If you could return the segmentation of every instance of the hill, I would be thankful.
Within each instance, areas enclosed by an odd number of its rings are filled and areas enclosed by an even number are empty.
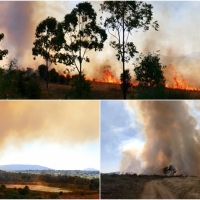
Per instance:
[[[99,170],[92,168],[87,168],[82,171],[99,171]]]
[[[33,165],[17,164],[11,164],[9,165],[0,165],[0,170],[9,171],[29,170],[50,170],[52,169],[43,166],[37,165]]]

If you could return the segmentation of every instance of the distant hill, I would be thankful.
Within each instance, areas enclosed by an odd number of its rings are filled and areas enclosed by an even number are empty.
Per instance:
[[[43,166],[37,165],[33,165],[17,164],[11,164],[9,165],[0,165],[0,170],[9,171],[29,170],[50,170],[52,169]]]
[[[82,171],[99,171],[99,170],[92,168],[87,168]]]

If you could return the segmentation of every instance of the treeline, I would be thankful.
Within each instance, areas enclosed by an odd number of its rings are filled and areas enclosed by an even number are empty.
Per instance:
[[[77,176],[69,176],[63,175],[65,176],[57,175],[59,176],[54,176],[50,174],[45,174],[47,175],[39,175],[39,181],[49,183],[55,183],[70,184],[74,184],[78,186],[86,186],[91,190],[95,190],[99,189],[99,179],[97,178],[90,179],[84,178]]]
[[[13,60],[7,65],[8,69],[0,68],[0,98],[3,99],[39,99],[41,96],[41,81],[45,81],[46,77],[44,71],[46,67],[45,65],[40,65],[37,70],[35,70],[31,68],[27,68],[24,70],[19,68],[16,60]],[[52,68],[49,72],[49,82],[53,83],[69,85],[69,84],[73,77],[69,75],[64,76],[64,75],[58,73],[55,69],[56,68]]]
[[[21,183],[40,182],[44,182],[48,184],[72,184],[76,187],[82,186],[87,189],[94,190],[98,190],[99,188],[99,178],[91,178],[93,179],[84,178],[77,176],[58,175],[58,176],[53,175],[49,174],[43,174],[45,175],[40,174],[36,174],[20,173],[8,172],[0,171],[0,182],[3,183]]]
[[[8,182],[10,183],[15,182],[19,183],[26,182],[37,182],[38,180],[38,175],[34,174],[30,174],[18,173],[10,172],[0,171],[0,182],[8,183]]]

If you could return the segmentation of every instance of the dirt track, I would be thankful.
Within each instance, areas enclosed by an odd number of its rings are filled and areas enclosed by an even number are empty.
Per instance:
[[[147,182],[141,195],[141,199],[175,199],[174,195],[170,192],[168,188],[162,184],[162,180],[154,180]]]

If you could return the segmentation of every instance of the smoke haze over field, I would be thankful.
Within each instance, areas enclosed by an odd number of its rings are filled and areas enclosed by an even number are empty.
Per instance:
[[[122,151],[124,155],[121,162],[121,171],[126,171],[147,174],[163,174],[162,169],[166,166],[173,164],[178,170],[178,174],[200,175],[200,153],[199,149],[200,141],[200,133],[199,126],[196,119],[191,114],[188,104],[184,101],[137,101],[135,102],[128,102],[128,107],[136,110],[137,121],[141,122],[142,129],[141,133],[144,138],[144,143],[138,148],[134,145],[125,146]],[[198,104],[194,103],[196,107],[200,106],[198,101]]]
[[[0,101],[1,112],[0,116],[1,126],[1,147],[7,139],[11,138],[15,141],[22,143],[27,140],[32,140],[40,138],[46,141],[57,142],[62,144],[66,142],[73,144],[83,143],[98,140],[99,136],[99,119],[98,102],[77,101],[66,102],[56,101],[39,101],[41,102],[33,101],[11,101]]]
[[[99,169],[99,102],[95,101],[1,101],[0,104],[1,110],[0,119],[1,123],[0,132],[0,150],[1,154],[0,159],[0,164],[33,164],[46,166],[55,169],[83,169],[89,166]]]
[[[162,2],[158,1],[152,2],[147,2],[153,4],[153,21],[157,20],[160,26],[159,31],[156,31],[152,28],[148,31],[144,33],[143,30],[139,30],[131,35],[130,39],[136,46],[139,52],[145,54],[149,52],[155,52],[159,50],[161,55],[161,61],[165,65],[173,64],[176,70],[184,76],[189,84],[192,85],[200,86],[197,75],[200,55],[199,42],[199,36],[200,28],[198,25],[200,22],[199,12],[200,6],[200,2],[179,2],[166,1]],[[36,26],[44,19],[49,16],[55,17],[59,21],[63,20],[64,16],[72,10],[79,1],[46,1],[42,2],[32,1],[0,1],[0,29],[5,35],[4,40],[0,42],[1,49],[5,48],[9,50],[8,58],[1,62],[1,66],[10,60],[16,58],[18,62],[19,67],[25,68],[30,67],[37,69],[38,65],[43,64],[44,60],[39,56],[35,61],[33,60],[32,51]],[[101,69],[103,69],[102,65],[111,66],[111,71],[115,76],[119,77],[122,71],[122,67],[120,62],[118,62],[115,55],[116,53],[109,45],[109,35],[102,52],[90,52],[89,55],[91,62],[89,63],[84,63],[84,72],[89,76],[93,78],[101,78],[102,74]],[[98,14],[97,16],[98,20],[102,12],[99,12],[101,1],[90,1]],[[168,81],[172,83],[173,79],[169,69],[165,74]],[[59,64],[56,67],[57,70],[62,71],[67,67],[63,65]],[[126,67],[130,68],[133,76],[133,59]]]

